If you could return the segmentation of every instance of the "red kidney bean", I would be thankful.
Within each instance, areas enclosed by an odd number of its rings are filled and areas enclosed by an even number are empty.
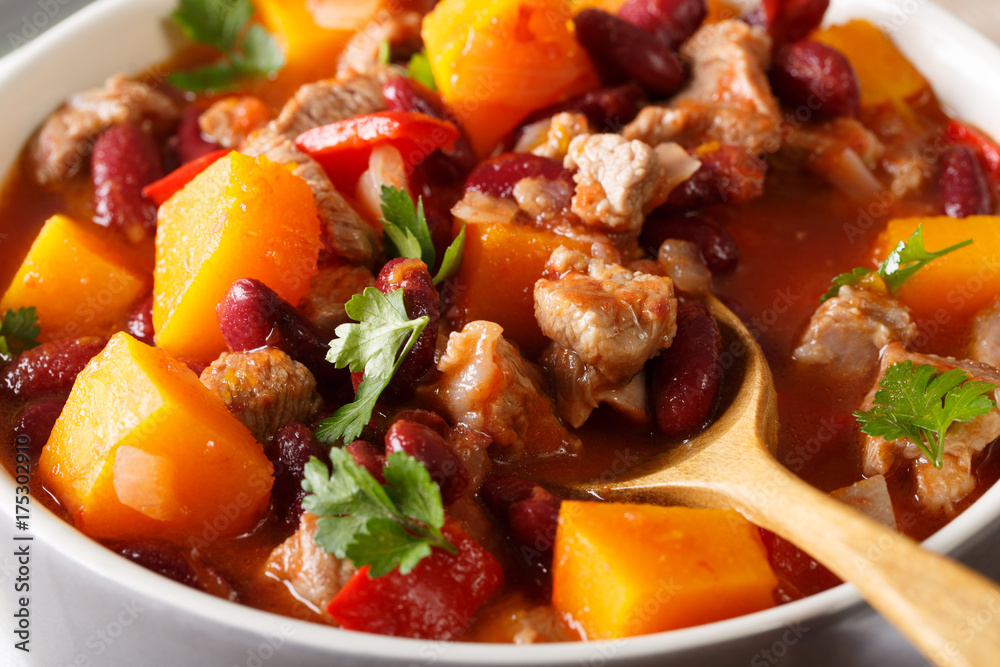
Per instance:
[[[618,16],[649,33],[669,48],[676,50],[700,27],[707,15],[708,10],[706,0],[627,0],[618,10]]]
[[[946,215],[955,218],[963,218],[974,215],[987,215],[993,212],[990,191],[981,165],[974,151],[967,146],[954,146],[943,155],[939,180],[942,207]]]
[[[459,180],[473,168],[477,161],[470,142],[457,117],[448,110],[437,93],[406,77],[396,75],[389,78],[385,83],[382,90],[387,109],[391,111],[404,111],[421,113],[442,120],[450,122],[460,129],[461,135],[450,152],[436,151],[424,161],[428,175],[438,180],[443,177],[449,180]]]
[[[690,211],[720,204],[738,204],[753,200],[763,195],[767,168],[767,163],[737,146],[724,145],[715,150],[697,155],[703,164],[695,174],[672,191],[663,209],[677,211]]]
[[[396,452],[404,452],[415,458],[427,468],[431,477],[439,487],[444,505],[449,506],[463,496],[469,485],[468,471],[458,455],[439,433],[429,427],[419,423],[405,420],[398,420],[392,424],[385,436],[386,455]]]
[[[144,539],[137,541],[118,545],[112,548],[118,554],[147,569],[194,589],[204,591],[205,589],[195,570],[180,549],[168,543]]]
[[[579,42],[589,54],[607,83],[618,83],[624,80],[632,80],[653,98],[667,98],[681,88],[685,79],[685,72],[678,57],[671,49],[643,30],[616,16],[597,9],[585,9],[575,17],[576,35]]]
[[[729,233],[705,216],[695,215],[682,216],[669,214],[663,211],[656,211],[647,218],[640,240],[651,256],[655,257],[663,241],[671,238],[693,242],[699,246],[707,266],[713,274],[720,275],[734,270],[739,261],[739,251],[735,241]]]
[[[293,307],[260,281],[252,279],[241,279],[234,282],[216,308],[219,326],[230,349],[234,351],[247,351],[266,346],[278,348],[306,366],[326,389],[336,390],[344,395],[348,395],[349,373],[346,369],[337,369],[325,359],[329,349],[329,344],[314,326],[298,313]]]
[[[553,181],[562,181],[574,188],[573,173],[563,167],[561,163],[553,159],[526,153],[506,153],[480,163],[472,172],[466,182],[465,189],[477,191],[489,196],[501,198],[512,198],[514,188],[521,179],[538,177]]]
[[[48,342],[20,354],[0,371],[0,387],[19,399],[26,400],[52,396],[67,396],[77,376],[87,363],[103,349],[109,340],[104,337],[85,337],[81,338]]]
[[[426,265],[420,260],[404,258],[390,260],[382,269],[376,279],[375,287],[385,294],[401,289],[407,314],[412,320],[427,315],[429,322],[390,382],[389,390],[398,397],[408,395],[423,376],[433,367],[438,335],[439,311],[439,296]]]
[[[633,83],[619,86],[603,88],[578,95],[534,113],[521,126],[525,126],[551,117],[562,112],[578,112],[585,115],[592,129],[597,132],[619,132],[624,126],[635,118],[646,101],[644,91]]]
[[[43,449],[48,440],[54,425],[65,405],[65,401],[57,400],[45,400],[29,404],[17,416],[13,424],[14,443],[20,447],[27,446],[30,463],[36,465]]]
[[[393,417],[393,421],[405,420],[422,424],[432,429],[444,438],[448,438],[449,426],[447,421],[435,412],[421,409],[402,410]]]
[[[506,521],[510,506],[519,501],[529,498],[536,484],[529,480],[514,476],[497,476],[487,478],[480,490],[480,495],[487,508],[499,519]]]
[[[304,478],[304,470],[311,457],[316,457],[329,465],[329,461],[324,449],[310,428],[301,423],[293,422],[282,426],[275,435],[266,452],[274,467],[274,484],[272,488],[272,502],[277,517],[291,530],[296,530],[303,510],[302,501],[306,494],[301,485]]]
[[[671,346],[652,361],[650,376],[650,398],[657,423],[664,434],[674,438],[686,438],[694,434],[707,422],[715,408],[721,384],[722,372],[720,361],[722,349],[721,335],[714,319],[704,305],[694,301],[681,303],[678,308],[677,321],[677,333]]]
[[[749,23],[766,27],[773,40],[775,50],[789,43],[803,39],[820,25],[829,6],[829,0],[763,0],[761,8],[750,16]]]
[[[204,109],[193,107],[189,107],[182,112],[174,142],[174,150],[178,163],[184,164],[222,148],[220,145],[204,140],[199,124],[199,118]]]
[[[345,447],[347,451],[350,455],[355,463],[366,470],[381,484],[385,484],[384,472],[385,456],[377,452],[373,445],[363,440],[356,440]]]
[[[808,40],[803,40],[786,45],[777,52],[770,74],[770,79],[773,91],[786,107],[807,110],[814,120],[826,120],[838,117],[857,117],[860,106],[860,87],[855,70],[847,58],[840,51],[821,43]]]
[[[760,529],[761,537],[767,550],[770,563],[780,583],[775,594],[788,601],[812,595],[828,589],[841,583],[839,578],[818,562],[793,544],[768,531]]]
[[[141,301],[129,317],[126,328],[129,334],[137,339],[150,345],[154,345],[154,333],[152,316],[153,300],[153,295],[151,294]]]
[[[561,500],[542,487],[528,480],[513,476],[489,477],[482,486],[480,495],[485,505],[502,524],[509,527],[514,540],[531,551],[532,560],[547,564],[551,558]],[[521,550],[522,555],[530,555]]]
[[[94,188],[95,223],[124,232],[131,241],[136,242],[155,231],[157,214],[156,206],[142,194],[142,188],[163,176],[163,169],[157,145],[149,135],[135,125],[118,125],[107,130],[95,142],[91,158],[92,177]]]
[[[432,242],[434,246],[438,265],[442,261],[445,253],[448,247],[454,240],[452,232],[451,216],[444,216],[436,210],[425,206],[425,214]]]

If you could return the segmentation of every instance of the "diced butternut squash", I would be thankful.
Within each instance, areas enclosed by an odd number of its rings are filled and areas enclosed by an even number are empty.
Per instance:
[[[186,365],[171,358],[163,351],[144,344],[124,333],[118,333],[79,375],[41,456],[39,467],[45,484],[71,514],[78,529],[99,538],[155,537],[168,539],[241,534],[254,526],[268,507],[273,470],[260,445]]]
[[[901,107],[908,100],[931,89],[928,83],[921,74],[878,27],[865,20],[854,20],[842,25],[830,26],[813,34],[812,38],[838,50],[846,56],[856,71],[860,86],[862,107],[870,107],[888,103]]]
[[[627,0],[568,0],[569,4],[574,15],[586,9],[591,8],[599,9],[608,13],[617,14],[618,10],[624,5]]]
[[[293,305],[306,293],[311,276],[315,275],[320,242],[320,225],[314,196],[307,184],[284,167],[263,157],[252,158],[233,152],[214,163],[161,206],[158,218],[153,315],[156,344],[176,357],[209,361],[227,348],[216,318],[216,306],[235,280],[246,277],[260,280]]]
[[[772,594],[777,583],[757,528],[734,512],[629,504],[564,501],[560,510],[553,562],[553,604],[558,610],[571,616],[592,640],[627,637],[702,624],[768,608],[774,605]]]
[[[909,238],[918,226],[922,224],[925,247],[928,251],[937,251],[971,238],[972,244],[934,260],[915,274],[898,289],[896,295],[916,316],[924,318],[940,318],[944,310],[944,316],[960,318],[971,315],[991,303],[1000,292],[1000,216],[980,216],[958,219],[942,217],[897,219],[891,221],[879,237],[875,252],[877,261],[881,262],[901,241]]]
[[[548,341],[537,324],[534,312],[534,284],[542,275],[546,263],[554,250],[561,245],[584,252],[590,253],[589,244],[525,225],[502,223],[490,224],[472,223],[467,225],[464,262],[454,281],[457,320],[453,323],[459,328],[472,321],[486,320],[498,323],[504,330],[504,337],[514,341],[526,351],[540,350]]]
[[[100,235],[98,230],[89,230],[83,225],[63,215],[55,215],[45,223],[0,302],[0,311],[35,306],[42,331],[41,337],[48,340],[89,335],[109,335],[123,326],[136,302],[149,292],[152,282],[150,274],[131,260],[128,254]]]
[[[266,84],[262,95],[278,107],[302,84],[334,76],[337,68],[338,57],[354,31],[364,26],[373,16],[381,4],[381,0],[352,0],[348,3],[341,0],[254,0],[258,18],[267,30],[274,35],[285,53],[286,63],[273,82]],[[334,10],[340,9],[339,15],[331,16]]]
[[[532,112],[570,96],[596,87],[599,83],[589,58],[574,36],[571,18],[573,12],[567,0],[443,0],[424,20],[422,34],[436,82],[442,97],[465,127],[478,155],[483,158],[494,149],[499,140]]]

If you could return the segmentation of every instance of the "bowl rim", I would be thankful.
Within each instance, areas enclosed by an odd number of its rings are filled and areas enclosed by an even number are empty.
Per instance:
[[[341,629],[271,613],[204,594],[153,573],[120,557],[74,528],[36,501],[31,515],[34,539],[60,545],[65,556],[96,576],[137,591],[186,614],[263,637],[288,623],[294,631],[288,642],[319,652],[405,662],[432,656],[434,661],[444,665],[482,664],[487,665],[514,664],[531,660],[553,665],[588,664],[597,653],[609,660],[628,660],[687,651],[722,641],[734,641],[773,631],[810,618],[837,614],[864,604],[853,585],[846,584],[782,606],[710,624],[626,639],[529,646],[430,641],[381,636]],[[17,74],[45,62],[53,49],[65,39],[100,32],[101,24],[125,9],[135,7],[135,0],[97,0],[0,60],[0,92],[6,89]],[[1000,483],[996,484],[969,508],[924,542],[924,547],[940,553],[948,553],[969,542],[1000,516]],[[924,14],[920,20],[953,37],[995,71],[1000,73],[1000,48],[930,0],[915,0]],[[866,18],[889,17],[898,7],[889,0],[833,0],[827,22],[841,21],[848,17]],[[5,469],[0,476],[0,492],[14,494],[15,481]],[[151,14],[173,5],[172,0],[142,0]],[[0,513],[11,516],[6,503]],[[897,28],[906,32],[906,24]]]

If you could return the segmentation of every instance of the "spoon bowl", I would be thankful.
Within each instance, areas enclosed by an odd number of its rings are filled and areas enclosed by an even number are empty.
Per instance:
[[[611,500],[736,510],[750,521],[794,543],[843,580],[855,584],[867,601],[900,630],[934,664],[965,667],[995,665],[1000,653],[1000,586],[948,558],[924,550],[913,539],[894,531],[812,487],[781,465],[773,456],[778,426],[777,403],[773,380],[764,353],[739,318],[714,297],[708,295],[704,301],[725,334],[732,336],[743,353],[742,377],[735,379],[738,389],[731,402],[713,424],[696,437],[657,456],[615,481],[572,486],[567,490]]]

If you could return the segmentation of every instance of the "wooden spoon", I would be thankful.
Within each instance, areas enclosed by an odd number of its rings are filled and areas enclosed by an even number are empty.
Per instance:
[[[740,390],[724,414],[703,433],[611,483],[594,483],[569,487],[573,492],[593,494],[608,500],[623,500],[737,510],[752,522],[796,544],[845,581],[853,583],[872,606],[899,629],[931,662],[954,667],[1000,665],[1000,586],[952,560],[923,549],[915,541],[888,528],[803,482],[774,459],[770,451],[777,443],[777,405],[772,376],[759,345],[736,316],[712,296],[705,303],[722,327],[728,329],[745,348],[745,368]]]

